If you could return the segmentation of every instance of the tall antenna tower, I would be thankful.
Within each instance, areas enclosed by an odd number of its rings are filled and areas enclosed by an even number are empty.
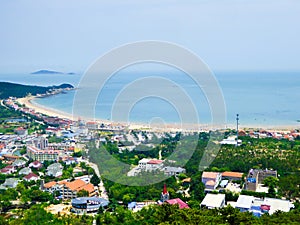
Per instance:
[[[238,138],[239,134],[238,136],[239,132],[239,128],[238,130],[239,122],[239,114],[236,114],[236,130],[237,128],[236,133],[236,146],[238,146]]]

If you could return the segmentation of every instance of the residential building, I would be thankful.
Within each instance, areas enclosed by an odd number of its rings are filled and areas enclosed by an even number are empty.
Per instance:
[[[252,206],[254,201],[254,197],[253,196],[241,195],[240,195],[238,199],[235,207],[239,209],[241,212],[250,211],[250,210]]]
[[[33,161],[35,162],[31,162],[29,165],[30,168],[39,169],[43,167],[43,164],[42,163],[38,161]]]
[[[15,188],[20,181],[21,180],[19,180],[16,178],[7,178],[3,184],[1,185],[7,188]]]
[[[207,193],[205,197],[201,203],[200,206],[203,207],[210,209],[217,208],[221,208],[225,206],[225,194],[215,194]]]
[[[22,135],[20,136],[24,135],[28,135],[28,130],[22,127],[19,127],[14,130],[14,132],[18,135]]]
[[[27,175],[31,173],[32,171],[30,168],[26,167],[24,168],[23,168],[19,171],[19,175]]]
[[[216,188],[219,184],[222,178],[222,177],[221,173],[215,172],[203,172],[202,177],[202,182],[205,186],[206,191],[208,191],[215,190]]]
[[[47,171],[46,175],[48,176],[52,176],[57,177],[61,176],[63,172],[63,166],[59,163],[54,163],[52,164],[47,167]]]
[[[90,130],[97,130],[99,128],[99,124],[98,123],[94,121],[91,121],[86,123],[86,127]]]
[[[235,180],[242,180],[243,174],[244,173],[236,172],[232,172],[226,171],[228,172],[223,172],[222,175],[222,179]]]
[[[231,137],[226,138],[228,139],[224,139],[219,143],[222,145],[226,144],[227,145],[236,145],[240,146],[242,144],[242,140],[238,139],[240,140],[236,140],[236,137],[235,136],[231,136]]]
[[[17,159],[12,163],[12,167],[13,166],[16,168],[21,168],[25,166],[26,165],[26,161],[25,161],[21,159]]]
[[[252,196],[240,195],[235,205],[235,207],[239,209],[242,212],[247,212],[245,211],[251,212],[256,216],[260,217],[262,214],[267,213],[271,215],[277,211],[288,212],[294,207],[293,203],[292,203],[288,200],[277,199],[273,198],[266,198],[262,199],[258,198]]]
[[[184,168],[178,167],[173,167],[167,166],[163,168],[164,170],[164,174],[168,176],[172,176],[174,175],[176,176],[182,173],[186,173],[186,170]]]
[[[1,175],[2,174],[7,174],[5,175],[11,174],[15,172],[16,172],[16,171],[15,167],[14,167],[10,165],[11,166],[6,166],[6,167],[0,170]]]
[[[39,176],[33,173],[30,173],[24,177],[23,176],[23,180],[28,182],[32,181],[36,181],[39,180]]]
[[[93,184],[84,182],[84,181],[79,179],[71,182],[68,182],[64,183],[62,190],[62,194],[63,198],[71,199],[77,197],[77,192],[81,190],[85,190],[89,193],[89,197],[96,195],[95,189]]]
[[[259,184],[262,184],[265,178],[272,176],[277,178],[277,172],[276,170],[272,170],[264,169],[266,170],[258,169],[250,169],[250,170],[247,176],[245,184],[245,188],[246,190],[255,191],[257,190]]]
[[[29,158],[35,160],[40,161],[42,162],[46,160],[51,161],[57,161],[61,152],[60,150],[45,149],[45,150],[38,149],[37,147],[33,146],[27,146],[27,154]]]
[[[161,160],[153,159],[148,159],[144,158],[139,161],[138,168],[142,171],[147,171],[149,172],[157,170],[161,170],[163,167],[163,162],[165,161]]]

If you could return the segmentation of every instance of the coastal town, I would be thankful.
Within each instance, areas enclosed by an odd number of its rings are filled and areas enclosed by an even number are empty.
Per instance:
[[[47,115],[21,104],[16,98],[12,97],[1,102],[3,107],[16,113],[17,117],[9,118],[1,122],[0,146],[1,168],[0,172],[1,178],[0,190],[4,193],[13,191],[17,193],[10,199],[1,199],[1,210],[11,216],[15,216],[12,210],[33,202],[48,202],[46,210],[53,214],[95,215],[110,209],[110,205],[116,201],[111,187],[105,185],[105,179],[101,175],[97,164],[92,162],[89,157],[89,142],[102,143],[107,146],[107,150],[117,155],[134,154],[135,150],[143,148],[148,150],[157,146],[165,139],[172,140],[177,138],[179,131],[164,132],[147,129],[131,129],[126,125],[94,121],[74,120]],[[187,176],[187,168],[177,166],[163,154],[167,151],[159,150],[156,158],[146,154],[138,155],[127,174],[128,177],[141,176],[146,173],[162,174],[167,177],[173,177],[177,186],[177,191],[173,186],[170,194],[166,183],[158,190],[161,194],[152,199],[139,199],[134,196],[126,194],[117,198],[117,204],[130,210],[136,212],[153,205],[160,205],[164,204],[177,205],[181,209],[190,208],[191,196],[192,182],[203,186],[203,197],[198,199],[200,208],[213,209],[219,209],[229,205],[243,212],[250,212],[255,216],[260,217],[266,213],[271,215],[277,211],[288,212],[296,207],[294,203],[299,202],[299,196],[289,197],[285,196],[277,197],[280,175],[276,168],[259,168],[254,166],[246,172],[242,171],[219,170],[212,168],[201,173],[197,180],[191,176]],[[293,143],[300,138],[300,130],[242,129],[237,132],[224,129],[225,138],[218,143],[222,146],[235,146],[239,148],[245,144],[243,138],[249,138],[246,140],[271,140],[278,141],[285,140],[289,143]],[[181,131],[187,135],[191,135],[195,132]],[[235,196],[232,200],[228,195]],[[210,131],[203,132],[207,135]],[[236,140],[236,134],[240,138]]]

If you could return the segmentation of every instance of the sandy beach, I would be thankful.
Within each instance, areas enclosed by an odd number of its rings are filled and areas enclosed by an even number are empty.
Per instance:
[[[124,126],[128,127],[128,129],[139,129],[152,131],[165,132],[173,132],[184,131],[191,132],[202,131],[206,131],[220,129],[236,129],[236,124],[226,124],[226,126],[212,126],[208,124],[182,124],[178,123],[174,124],[158,124],[136,123],[118,122],[114,122],[107,120],[102,120],[91,118],[84,118],[84,116],[75,116],[71,114],[51,108],[46,107],[37,103],[33,101],[36,97],[34,96],[30,96],[26,97],[17,99],[20,104],[25,106],[38,112],[49,116],[62,118],[63,119],[67,119],[75,121],[79,118],[83,119],[87,121],[96,121],[100,123],[117,125]],[[286,130],[284,131],[296,129],[300,127],[300,122],[299,125],[265,125],[255,124],[257,125],[252,124],[246,125],[240,124],[240,129],[249,130],[253,129],[253,130],[257,129],[274,130]]]
[[[33,101],[35,98],[35,96],[28,96],[30,97],[26,97],[17,99],[18,102],[22,105],[24,105],[29,108],[35,110],[35,112],[41,113],[49,116],[63,118],[71,120],[74,120],[73,115],[68,113],[57,110],[50,108],[48,108],[34,102]]]

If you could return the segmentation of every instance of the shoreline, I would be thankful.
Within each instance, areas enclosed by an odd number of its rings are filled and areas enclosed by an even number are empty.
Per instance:
[[[27,96],[29,97],[20,98],[16,99],[19,104],[24,105],[29,108],[34,110],[35,112],[44,114],[51,117],[57,117],[63,119],[68,119],[72,121],[76,121],[79,118],[89,121],[93,121],[101,123],[108,124],[120,125],[132,130],[137,129],[157,131],[168,132],[184,131],[188,132],[205,131],[217,130],[236,129],[236,124],[226,124],[222,126],[206,124],[185,124],[175,123],[159,124],[152,126],[148,123],[130,122],[132,123],[124,122],[116,122],[102,119],[94,118],[86,118],[82,116],[75,116],[72,114],[41,105],[35,102],[36,96]],[[251,124],[241,125],[238,127],[242,130],[256,130],[260,129],[269,130],[282,130],[286,131],[300,128],[300,122],[299,125],[281,125]]]

